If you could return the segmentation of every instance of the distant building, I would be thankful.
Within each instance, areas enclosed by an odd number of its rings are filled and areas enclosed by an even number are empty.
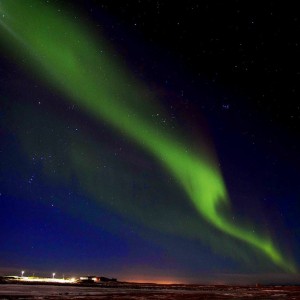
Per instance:
[[[83,282],[91,283],[98,282],[100,281],[100,277],[94,276],[82,276],[81,278],[80,276],[80,281]]]
[[[79,278],[82,283],[91,283],[108,282],[115,282],[118,280],[115,278],[100,277],[96,276],[83,276]]]

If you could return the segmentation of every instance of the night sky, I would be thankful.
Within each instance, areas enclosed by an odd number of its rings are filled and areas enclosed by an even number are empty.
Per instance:
[[[37,274],[49,276],[55,271],[58,276],[100,275],[135,281],[203,283],[299,283],[300,211],[300,138],[300,16],[296,6],[278,1],[172,1],[146,0],[118,1],[0,0],[0,212],[0,273],[5,275],[25,271],[27,275]]]

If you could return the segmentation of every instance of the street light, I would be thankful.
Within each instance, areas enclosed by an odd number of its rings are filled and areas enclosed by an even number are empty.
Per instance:
[[[51,274],[53,275],[53,280],[54,278],[56,274],[56,273]]]
[[[22,270],[21,273],[21,277],[23,277],[25,271]]]

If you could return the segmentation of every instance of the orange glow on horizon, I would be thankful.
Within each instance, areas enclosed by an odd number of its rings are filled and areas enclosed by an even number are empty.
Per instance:
[[[120,280],[123,281],[133,283],[144,283],[163,284],[188,284],[184,281],[186,280],[182,280],[174,278],[164,278],[158,279],[160,278],[141,277],[136,278],[134,277],[128,277],[125,279]]]

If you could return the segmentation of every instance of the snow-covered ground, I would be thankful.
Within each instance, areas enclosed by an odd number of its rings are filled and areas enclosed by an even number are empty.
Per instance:
[[[40,299],[38,300],[49,299],[112,299],[136,300],[143,299],[159,299],[163,300],[176,299],[189,299],[193,300],[200,299],[275,299],[300,299],[300,287],[261,287],[257,288],[253,287],[211,286],[185,286],[187,285],[171,287],[157,286],[152,287],[140,285],[132,288],[116,287],[112,288],[102,287],[63,286],[44,285],[0,284],[0,300],[9,299]]]

